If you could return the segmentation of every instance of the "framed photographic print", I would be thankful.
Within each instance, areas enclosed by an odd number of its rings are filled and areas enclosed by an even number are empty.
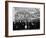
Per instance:
[[[11,37],[24,36],[31,36],[40,35],[44,35],[45,33],[45,3],[43,3],[31,2],[17,1],[5,1],[5,36],[7,37]]]

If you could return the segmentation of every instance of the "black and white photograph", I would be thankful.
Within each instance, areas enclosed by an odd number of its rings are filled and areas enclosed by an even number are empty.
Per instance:
[[[41,3],[31,2],[24,2],[20,1],[22,2],[18,1],[6,1],[5,10],[5,20],[6,18],[5,23],[5,30],[6,34],[4,35],[13,37],[20,36],[31,36],[40,35],[44,35],[45,33],[45,18],[44,20],[45,16],[44,17],[45,13],[45,3]]]
[[[31,30],[36,29],[40,29],[40,9],[38,8],[32,8],[20,7],[13,7],[13,14],[14,12],[13,17],[13,30]]]

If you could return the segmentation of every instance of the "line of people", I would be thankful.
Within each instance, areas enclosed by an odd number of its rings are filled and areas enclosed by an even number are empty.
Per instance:
[[[32,29],[40,29],[40,21],[34,22],[36,21],[31,22],[30,20],[30,22],[26,21],[27,22],[21,21],[16,22],[14,23],[13,21],[13,30],[21,30]],[[26,27],[25,28],[25,26],[26,26]]]

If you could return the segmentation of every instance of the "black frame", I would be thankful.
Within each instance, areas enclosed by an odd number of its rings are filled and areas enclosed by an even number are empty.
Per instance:
[[[45,35],[45,3],[35,2],[31,2],[19,1],[5,1],[5,37],[15,37],[26,36],[34,36],[41,35]],[[43,4],[44,6],[44,33],[42,34],[37,34],[27,35],[23,35],[11,36],[8,35],[8,4],[9,2],[13,2],[16,3],[14,2],[19,3],[27,3],[31,4],[29,3],[34,4]]]

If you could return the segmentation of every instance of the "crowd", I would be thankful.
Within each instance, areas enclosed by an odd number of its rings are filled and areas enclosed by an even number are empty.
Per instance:
[[[31,29],[40,29],[40,20],[33,20],[32,22],[30,21],[31,22],[26,21],[26,22],[21,20],[19,21],[13,22],[13,30],[24,30],[28,29],[26,30]]]

